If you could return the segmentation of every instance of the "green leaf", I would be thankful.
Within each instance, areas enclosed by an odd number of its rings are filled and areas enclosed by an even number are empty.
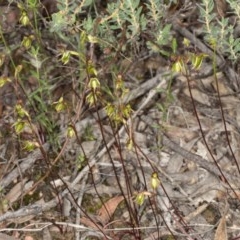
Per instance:
[[[95,2],[92,0],[85,0],[84,6],[86,7],[91,5]]]
[[[62,31],[64,29],[66,29],[69,23],[66,19],[62,12],[59,11],[59,12],[52,14],[52,21],[50,23],[50,30],[51,32],[55,32]]]

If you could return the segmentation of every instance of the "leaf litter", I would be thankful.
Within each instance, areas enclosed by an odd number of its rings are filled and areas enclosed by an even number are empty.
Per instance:
[[[10,229],[15,222],[15,231],[21,234],[29,225],[34,224],[33,230],[39,230],[39,234],[32,235],[32,239],[41,239],[43,229],[47,229],[57,239],[76,230],[82,231],[85,238],[94,236],[98,239],[119,239],[135,228],[140,230],[143,239],[155,239],[173,234],[178,239],[232,239],[239,236],[239,180],[237,168],[228,145],[227,135],[237,160],[239,156],[239,97],[226,74],[219,72],[216,80],[213,75],[201,79],[197,76],[191,80],[192,99],[187,83],[187,79],[179,74],[173,75],[172,96],[165,111],[154,103],[163,102],[167,97],[166,92],[170,79],[166,61],[161,62],[153,56],[144,61],[136,62],[127,72],[129,84],[132,88],[123,101],[133,102],[135,114],[128,122],[136,148],[127,147],[129,133],[122,127],[113,132],[109,126],[104,109],[100,109],[102,124],[102,130],[96,120],[97,112],[86,111],[85,116],[76,123],[76,136],[65,142],[66,123],[67,115],[59,120],[61,127],[58,134],[64,151],[56,165],[60,175],[54,174],[55,169],[45,178],[41,180],[46,172],[41,151],[35,150],[30,154],[14,156],[14,160],[7,163],[2,162],[1,167],[9,171],[1,171],[1,185],[5,190],[1,198],[1,229]],[[7,106],[1,98],[1,128],[7,127],[5,118],[11,116],[12,106]],[[154,172],[158,174],[160,185],[155,192],[151,187],[151,177]],[[6,150],[2,159],[8,159],[12,152],[5,140],[1,140],[1,148]],[[144,202],[140,207],[133,199],[142,192],[144,197]],[[186,29],[179,26],[178,32],[191,38]],[[196,109],[201,125],[200,127],[195,115],[192,100],[196,105]],[[221,95],[221,102],[225,119],[224,123],[217,92]],[[207,149],[199,128],[201,128],[212,156]],[[2,239],[10,240],[15,238],[1,233]],[[148,71],[152,77],[146,77],[141,83],[136,78],[147,76]],[[160,84],[165,91],[158,93],[155,88]],[[217,9],[218,15],[223,16],[223,6]],[[51,149],[47,142],[43,147],[47,153]],[[6,30],[8,31],[17,24],[14,20]],[[86,135],[86,130],[89,124],[93,132]],[[68,203],[66,211],[61,208],[64,201]],[[223,173],[223,176],[213,161],[212,155]],[[78,213],[81,223],[74,225]],[[41,230],[40,223],[47,223],[46,227]],[[69,234],[67,239],[74,239],[74,235]],[[203,64],[200,74],[206,71]],[[195,42],[197,48],[201,49],[199,42]],[[10,86],[5,92],[12,91]],[[224,213],[221,208],[227,208]],[[134,85],[130,82],[134,79]]]

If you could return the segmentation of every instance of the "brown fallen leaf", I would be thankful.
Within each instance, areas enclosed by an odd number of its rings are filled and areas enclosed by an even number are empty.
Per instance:
[[[165,132],[168,136],[170,138],[176,141],[179,141],[179,139],[183,139],[187,142],[189,142],[196,138],[198,133],[195,131],[191,131],[187,128],[179,127],[172,125],[164,123],[162,123],[162,125],[164,128]]]
[[[105,203],[103,205],[99,211],[98,213],[99,217],[99,219],[102,223],[103,225],[107,224],[112,216],[116,209],[119,204],[124,198],[123,196],[117,196],[112,198]]]
[[[226,223],[225,215],[223,216],[222,217],[219,223],[219,224],[215,233],[214,240],[228,240],[227,236]]]
[[[95,219],[92,220],[87,217],[82,217],[80,220],[81,224],[83,224],[88,227],[94,229],[99,230],[103,230],[103,227],[98,224],[97,221],[95,221]],[[94,220],[95,222],[93,222]]]
[[[8,202],[12,204],[12,203],[16,202],[23,192],[23,187],[27,181],[27,178],[23,178],[21,182],[19,182],[13,187],[12,188],[8,193],[5,198]]]
[[[210,100],[208,95],[202,92],[196,88],[191,89],[191,95],[189,89],[188,87],[187,87],[183,89],[183,92],[186,96],[191,97],[192,94],[194,100],[205,105],[210,106]]]

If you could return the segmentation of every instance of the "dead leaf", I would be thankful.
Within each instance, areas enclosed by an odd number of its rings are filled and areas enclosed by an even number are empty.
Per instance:
[[[218,91],[220,95],[229,95],[233,94],[232,88],[231,90],[230,87],[226,85],[225,81],[224,80],[224,76],[222,74],[218,74],[217,77],[217,83],[216,80],[212,82],[212,86],[213,86],[216,92]]]
[[[165,132],[168,136],[170,138],[176,141],[179,141],[179,139],[183,139],[187,142],[189,142],[193,140],[194,138],[198,136],[198,133],[195,131],[191,131],[187,128],[179,127],[172,125],[164,123],[162,123],[163,128],[164,126]]]
[[[22,180],[22,181],[17,183],[6,196],[5,198],[9,203],[13,203],[21,196],[22,192],[22,186],[27,182],[27,178],[23,179]]]
[[[33,185],[33,181],[26,182],[29,180],[27,178],[23,178],[21,182],[17,183],[6,196],[5,198],[8,202],[12,204],[13,203],[18,200],[18,199],[21,195],[22,194],[30,189]]]
[[[92,221],[89,217],[82,217],[80,220],[81,224],[83,224],[88,227],[94,229],[98,230],[102,229],[102,225],[101,227],[99,224],[97,224],[96,220],[95,223],[93,219]]]
[[[112,216],[116,209],[119,204],[124,198],[123,196],[117,196],[112,198],[105,203],[103,205],[99,211],[98,214],[101,221],[103,225],[107,224]]]
[[[191,89],[191,95],[188,88],[185,88],[183,91],[183,92],[186,96],[191,97],[192,94],[193,98],[193,99],[200,103],[204,104],[205,105],[210,106],[210,102],[209,97],[208,95],[195,88]]]
[[[226,221],[225,216],[223,216],[220,221],[216,231],[215,233],[214,240],[228,240],[227,235],[226,225]]]

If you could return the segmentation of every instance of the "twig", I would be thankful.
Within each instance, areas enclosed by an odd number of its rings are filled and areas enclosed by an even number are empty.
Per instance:
[[[220,177],[221,175],[219,171],[215,165],[207,160],[198,155],[188,151],[183,148],[173,141],[169,139],[167,135],[165,133],[161,132],[162,136],[162,144],[177,153],[184,157],[186,160],[190,160],[193,161],[201,167],[205,169],[216,176],[216,177]],[[239,178],[235,177],[225,172],[223,173],[230,182],[230,183],[233,188],[237,188],[237,186],[239,183]],[[142,120],[147,123],[149,127],[151,127],[154,132],[157,129],[153,128],[154,124],[153,124],[151,119],[145,116],[141,116]],[[226,188],[228,188],[228,186],[227,185],[223,183]]]
[[[78,206],[81,206],[83,197],[84,191],[86,184],[88,175],[86,175],[83,180],[82,182],[81,189],[80,189],[78,198],[77,202]],[[80,225],[81,211],[78,207],[76,210],[76,225]],[[76,231],[75,238],[75,240],[79,240],[80,239],[80,235],[79,231]]]
[[[191,160],[198,164],[201,167],[205,169],[211,173],[218,177],[220,176],[220,173],[216,166],[210,162],[198,155],[191,152],[186,151],[185,149],[181,147],[177,144],[169,139],[163,132],[162,139],[163,145],[167,146],[168,147],[172,150],[178,153],[187,159]],[[223,174],[229,179],[231,184],[233,184],[234,189],[235,188],[237,184],[239,181],[240,180],[236,177],[226,173]]]
[[[97,147],[92,159],[90,156],[89,164],[84,168],[81,171],[73,181],[69,184],[69,188],[64,190],[62,193],[59,193],[59,198],[56,198],[43,205],[31,205],[27,207],[24,207],[16,211],[6,213],[0,216],[0,222],[10,219],[25,216],[32,215],[36,215],[43,212],[48,210],[56,206],[60,198],[64,197],[65,195],[69,193],[69,189],[75,188],[74,187],[82,178],[88,174],[90,168],[95,165],[102,156],[106,153],[106,149],[111,147],[115,141],[114,137],[108,142],[107,146],[105,146],[97,153],[98,149]],[[142,85],[138,90],[141,94],[148,92],[149,89],[153,89],[149,93],[146,99],[143,100],[139,107],[135,112],[131,118],[127,121],[127,125],[145,108],[155,95],[157,93],[157,89],[162,87],[167,84],[168,78],[163,76],[168,74],[161,74],[151,80],[151,85],[150,83],[151,88],[146,84]],[[37,150],[25,159],[21,159],[24,161],[19,165],[23,173],[31,166],[33,165],[35,161],[41,157],[41,151]],[[14,171],[1,181],[0,184],[5,187],[13,180],[18,176],[18,172],[14,170]],[[124,133],[126,127],[122,126],[117,134],[120,136]],[[42,145],[47,153],[49,146],[50,145],[46,144]],[[134,96],[135,93],[138,95],[135,91],[134,94],[129,95],[129,98],[132,99],[137,96]]]
[[[7,187],[10,183],[19,177],[21,171],[22,174],[32,166],[38,159],[42,159],[43,157],[41,152],[38,148],[37,150],[30,154],[25,158],[17,160],[15,161],[21,162],[21,164],[10,172],[9,174],[0,181],[0,187],[3,189]],[[45,152],[47,152],[49,148],[49,144],[47,143],[42,146]],[[19,170],[20,168],[20,172]]]

